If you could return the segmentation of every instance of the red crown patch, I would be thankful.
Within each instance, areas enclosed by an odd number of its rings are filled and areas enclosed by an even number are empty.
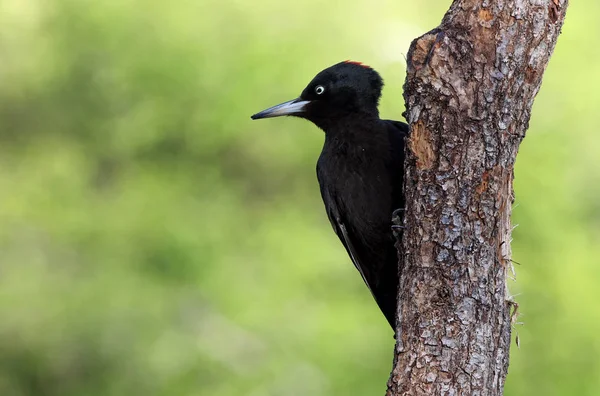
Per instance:
[[[371,67],[363,63],[358,61],[346,60],[344,63],[352,64],[360,66],[365,68],[369,68]]]

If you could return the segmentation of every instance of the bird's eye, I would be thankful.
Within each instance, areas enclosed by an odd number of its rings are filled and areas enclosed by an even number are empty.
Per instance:
[[[326,89],[322,86],[320,85],[315,88],[315,91],[318,96],[319,95],[323,94],[325,90]]]

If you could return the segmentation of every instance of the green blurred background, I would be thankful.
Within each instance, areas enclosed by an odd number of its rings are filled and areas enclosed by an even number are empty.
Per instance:
[[[384,117],[401,119],[405,55],[411,39],[436,26],[451,1],[256,1],[1,0],[0,15],[0,396],[190,395],[312,395],[383,395],[391,364],[394,341],[391,332],[328,224],[320,199],[314,168],[324,135],[307,122],[293,118],[251,122],[249,115],[297,95],[316,72],[343,59],[361,60],[377,69],[387,81],[381,108]],[[516,170],[513,257],[521,264],[511,288],[521,306],[520,349],[513,347],[506,395],[600,395],[600,152],[598,107],[600,97],[599,4],[596,0],[574,0],[536,102],[528,135],[521,147]]]

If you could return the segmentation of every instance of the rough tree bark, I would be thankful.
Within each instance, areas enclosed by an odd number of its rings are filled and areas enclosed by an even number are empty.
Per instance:
[[[408,67],[404,93],[411,132],[408,142],[405,179],[406,205],[402,246],[396,350],[393,369],[388,384],[387,395],[501,395],[508,369],[511,323],[515,309],[506,288],[507,271],[511,268],[510,247],[513,168],[520,143],[525,136],[533,102],[562,26],[568,0],[454,0],[439,27],[413,41],[408,54]]]

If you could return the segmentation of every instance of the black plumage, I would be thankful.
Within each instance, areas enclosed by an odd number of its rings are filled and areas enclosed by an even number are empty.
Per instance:
[[[330,67],[317,74],[298,98],[253,115],[252,119],[291,115],[309,120],[325,131],[325,143],[317,164],[317,175],[327,214],[332,226],[392,328],[395,327],[396,304],[398,281],[398,260],[392,228],[392,212],[405,206],[402,188],[404,153],[404,139],[408,132],[408,126],[400,121],[381,120],[377,108],[383,85],[383,81],[377,72],[362,63],[346,61]]]

